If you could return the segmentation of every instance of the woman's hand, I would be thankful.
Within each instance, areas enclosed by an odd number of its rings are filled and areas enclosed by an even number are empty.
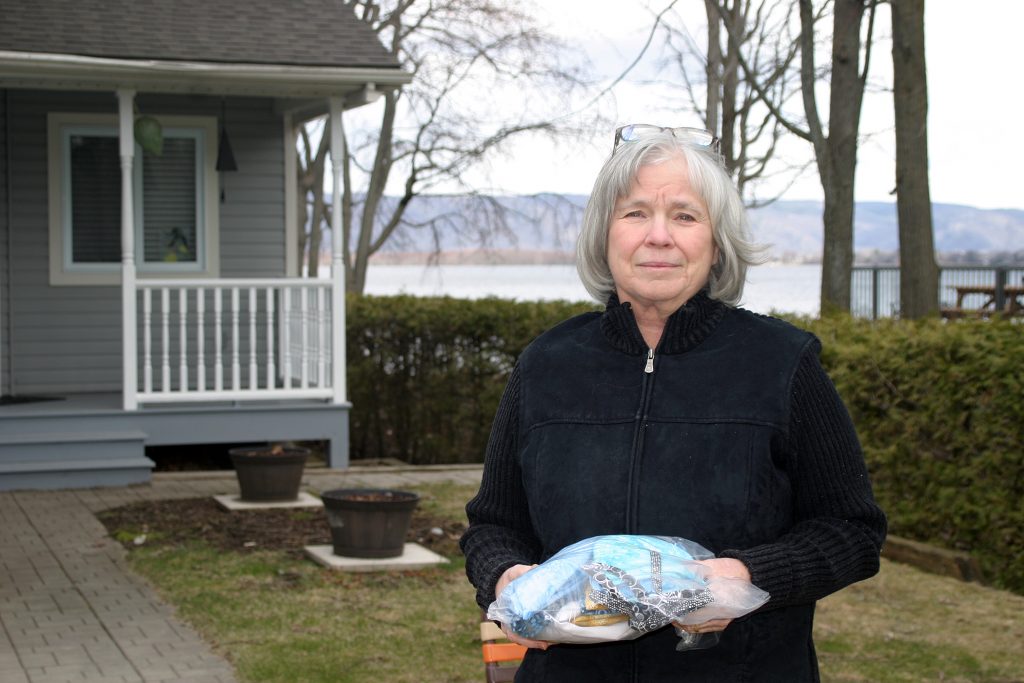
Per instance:
[[[750,582],[751,576],[749,571],[745,564],[739,560],[731,558],[714,558],[698,562],[709,570],[705,573],[705,578],[720,577],[741,579]]]
[[[740,561],[732,558],[714,558],[699,562],[707,568],[705,578],[720,577],[741,579],[750,582],[751,576],[747,566]],[[687,625],[677,623],[673,624],[685,632],[698,634],[723,631],[731,623],[732,619],[714,619],[699,624]]]
[[[537,566],[536,564],[532,565],[525,565],[519,564],[514,565],[503,572],[496,584],[495,591],[496,599],[512,581]],[[506,624],[502,623],[501,626],[502,630],[510,641],[524,646],[528,648],[534,648],[546,650],[550,644],[550,642],[534,640],[523,638],[515,634],[508,628]]]

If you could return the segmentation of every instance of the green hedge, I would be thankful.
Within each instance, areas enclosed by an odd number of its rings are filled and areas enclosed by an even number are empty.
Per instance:
[[[970,552],[980,561],[984,574],[996,584],[1024,594],[1024,325],[1007,321],[885,321],[873,323],[842,318],[819,321],[793,321],[817,334],[824,342],[823,361],[854,418],[870,469],[877,497],[889,516],[891,533]]]
[[[855,420],[879,500],[889,516],[891,533],[972,552],[994,584],[1024,593],[1024,347],[1024,326],[1004,321],[891,321],[871,322],[840,317],[821,320],[793,319],[794,323],[819,335],[824,345],[822,360]],[[495,409],[508,374],[519,353],[538,333],[575,314],[595,308],[590,304],[515,302],[492,299],[471,301],[446,298],[364,297],[348,301],[348,366],[352,458],[396,458],[415,464],[481,462]]]
[[[396,458],[414,464],[481,462],[492,420],[506,380],[517,356],[536,335],[562,320],[594,307],[586,304],[552,303],[518,303],[500,299],[466,300],[403,296],[350,298],[347,306],[347,347],[349,394],[353,407],[350,417],[351,458]]]

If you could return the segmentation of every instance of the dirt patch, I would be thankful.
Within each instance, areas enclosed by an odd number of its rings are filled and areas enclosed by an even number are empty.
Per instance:
[[[239,552],[275,550],[302,557],[304,546],[331,544],[330,531],[323,508],[303,508],[233,511],[226,510],[210,497],[135,503],[101,512],[98,516],[110,535],[130,550],[141,543],[149,546],[182,544],[199,541],[221,550]],[[418,543],[446,557],[459,556],[458,540],[466,528],[466,523],[430,516],[417,509],[413,515],[406,541]]]

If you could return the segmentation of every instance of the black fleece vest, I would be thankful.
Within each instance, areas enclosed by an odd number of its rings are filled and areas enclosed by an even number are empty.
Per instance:
[[[702,297],[672,316],[652,360],[627,306],[611,306],[608,311],[576,317],[540,336],[521,356],[519,456],[532,522],[546,558],[564,546],[592,535],[622,533],[679,536],[699,542],[713,552],[751,547],[777,539],[792,525],[791,486],[780,465],[779,440],[787,430],[791,382],[799,359],[815,337],[781,321],[726,307]],[[813,605],[767,611],[730,626],[714,649],[676,654],[671,628],[628,643],[578,647],[560,645],[540,654],[531,650],[520,681],[817,681],[810,630]]]

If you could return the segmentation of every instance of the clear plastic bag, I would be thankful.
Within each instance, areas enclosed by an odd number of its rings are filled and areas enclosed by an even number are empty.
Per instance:
[[[697,543],[677,537],[627,535],[607,535],[585,539],[561,550],[545,562],[514,580],[489,607],[487,616],[506,625],[516,634],[525,638],[560,643],[592,643],[632,639],[670,624],[698,624],[712,619],[740,617],[766,603],[769,595],[745,580],[706,576],[707,569],[697,561],[714,555]],[[712,639],[690,637],[676,629],[682,638],[679,649],[696,649],[713,645]]]

